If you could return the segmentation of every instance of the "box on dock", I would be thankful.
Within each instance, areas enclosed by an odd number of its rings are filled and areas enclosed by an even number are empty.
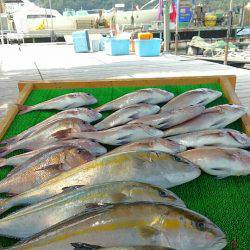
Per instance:
[[[85,30],[81,31],[73,32],[72,35],[74,48],[76,53],[79,53],[90,52],[90,42],[89,37],[88,30]]]
[[[162,39],[156,38],[148,40],[142,40],[136,39],[135,42],[135,51],[136,55],[140,56],[141,57],[149,57],[160,56],[161,46]]]
[[[129,55],[130,44],[130,40],[128,39],[112,38],[110,38],[105,40],[105,50],[106,54],[114,56],[123,55]]]

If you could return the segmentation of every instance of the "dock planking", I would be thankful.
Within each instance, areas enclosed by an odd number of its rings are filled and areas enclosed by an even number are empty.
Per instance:
[[[31,80],[86,80],[134,78],[149,78],[179,76],[200,76],[223,75],[237,75],[237,81],[236,91],[242,103],[250,109],[250,71],[205,61],[191,59],[184,56],[178,56],[167,54],[159,57],[147,58],[140,58],[134,55],[113,57],[107,55],[103,52],[93,53],[75,53],[72,45],[58,44],[49,44],[44,44],[4,45],[0,45],[0,102],[14,102],[18,92],[17,85],[18,81]]]

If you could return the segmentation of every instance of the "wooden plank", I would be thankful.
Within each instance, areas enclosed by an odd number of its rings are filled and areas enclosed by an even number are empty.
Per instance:
[[[56,89],[79,88],[95,88],[124,86],[122,87],[131,86],[154,86],[171,85],[204,84],[214,82],[219,84],[221,76],[207,76],[203,77],[197,76],[188,76],[186,77],[179,77],[157,78],[148,78],[118,79],[120,80],[114,79],[108,80],[86,81],[67,81],[69,80],[64,81],[60,80],[46,81],[33,81],[25,82],[27,81],[19,82],[18,87],[21,92],[26,84],[33,84],[34,90],[43,89]],[[229,80],[231,84],[235,87],[236,83],[236,79],[235,76],[226,76]]]
[[[230,104],[233,104],[242,105],[232,86],[229,80],[225,77],[226,78],[221,78],[221,85],[224,93]],[[250,117],[248,114],[244,116],[243,115],[242,120],[243,126],[246,134],[250,136]]]
[[[18,107],[15,105],[13,105],[9,110],[5,117],[1,120],[0,125],[0,139],[2,139],[5,134],[13,121],[18,113]],[[26,100],[30,94],[33,89],[33,85],[31,84],[27,84],[20,93],[16,102],[18,104],[23,104]]]

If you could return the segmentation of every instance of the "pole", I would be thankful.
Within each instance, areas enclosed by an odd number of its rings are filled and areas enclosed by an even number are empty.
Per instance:
[[[55,41],[54,40],[54,31],[53,22],[52,11],[52,7],[51,0],[49,0],[50,12],[51,26],[51,33],[50,31],[51,35],[51,42]]]
[[[170,1],[168,0],[165,2],[164,0],[164,52],[169,52],[170,46]]]
[[[175,53],[177,56],[178,52],[178,36],[179,20],[179,14],[180,4],[180,0],[177,0],[176,11],[177,12],[176,17],[176,22],[175,37]]]
[[[232,25],[233,11],[232,12],[233,8],[233,0],[230,0],[230,9],[228,13],[228,21],[227,19],[228,24],[227,37],[226,39],[225,52],[224,65],[227,65],[228,63],[228,57],[229,47],[229,43],[231,32]]]

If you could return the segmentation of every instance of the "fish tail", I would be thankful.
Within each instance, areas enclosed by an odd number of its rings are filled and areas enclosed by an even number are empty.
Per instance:
[[[7,164],[7,159],[3,158],[0,158],[0,168],[6,166]]]
[[[33,109],[31,107],[19,104],[16,104],[17,108],[18,108],[19,114],[24,114],[29,112]]]
[[[101,112],[102,110],[102,106],[98,107],[94,109],[96,112]]]

